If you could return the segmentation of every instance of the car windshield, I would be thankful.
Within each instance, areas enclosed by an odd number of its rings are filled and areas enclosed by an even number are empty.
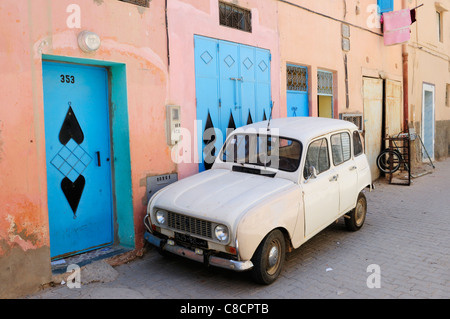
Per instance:
[[[255,134],[234,134],[223,147],[222,156],[222,161],[230,163],[249,164],[271,168],[289,172],[293,172],[298,169],[301,157],[302,147],[301,143],[295,140],[287,138],[275,136]]]

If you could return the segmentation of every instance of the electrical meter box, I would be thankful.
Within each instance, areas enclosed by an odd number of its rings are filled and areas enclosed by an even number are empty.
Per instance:
[[[180,106],[173,105],[169,105],[166,107],[167,117],[166,116],[167,124],[167,144],[170,145],[174,145],[178,143],[181,139],[181,127]]]

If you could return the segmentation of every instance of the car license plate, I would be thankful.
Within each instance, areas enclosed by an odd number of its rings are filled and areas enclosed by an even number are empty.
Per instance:
[[[201,239],[193,237],[188,235],[177,233],[175,233],[175,240],[183,243],[198,247],[204,248],[208,248],[208,244],[206,240]]]

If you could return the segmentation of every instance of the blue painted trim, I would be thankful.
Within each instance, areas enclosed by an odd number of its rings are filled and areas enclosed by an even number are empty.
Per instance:
[[[394,0],[377,0],[379,14],[386,13],[384,12],[389,12],[394,10]]]

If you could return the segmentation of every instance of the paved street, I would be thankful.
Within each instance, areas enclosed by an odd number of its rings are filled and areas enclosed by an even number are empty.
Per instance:
[[[358,232],[347,232],[343,219],[332,225],[297,250],[287,255],[287,261],[281,277],[271,286],[260,286],[252,282],[248,274],[239,274],[215,268],[206,268],[201,265],[175,256],[163,257],[151,248],[142,258],[115,268],[119,275],[112,282],[87,284],[78,289],[61,286],[47,289],[28,298],[231,298],[440,298],[450,298],[450,159],[436,164],[436,169],[433,173],[414,179],[411,187],[390,185],[383,181],[377,182],[375,191],[366,194],[368,201],[368,213],[365,226]],[[379,284],[379,288],[368,288],[368,281],[371,286]]]

